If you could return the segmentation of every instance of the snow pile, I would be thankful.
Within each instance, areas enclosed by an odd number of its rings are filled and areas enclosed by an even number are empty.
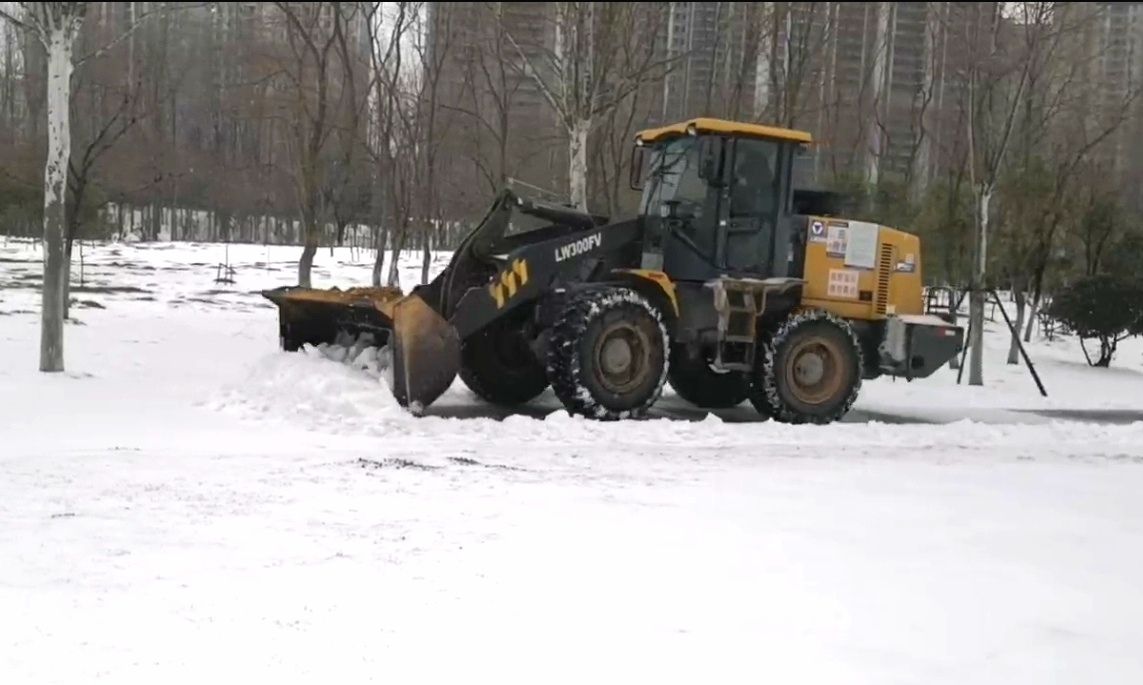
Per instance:
[[[265,355],[252,364],[245,378],[239,383],[227,383],[219,393],[205,404],[209,408],[247,418],[305,426],[314,430],[343,430],[348,426],[366,426],[385,420],[401,420],[406,413],[391,393],[386,377],[387,364],[377,348],[369,346],[354,352],[353,348],[328,345],[316,347],[306,345],[296,353],[278,353]]]
[[[427,459],[441,465],[457,455],[459,446],[477,444],[502,451],[511,465],[527,466],[544,457],[531,450],[518,450],[519,445],[544,445],[547,456],[596,450],[601,444],[617,454],[654,454],[661,451],[711,450],[726,454],[728,459],[761,459],[794,451],[819,450],[824,457],[842,450],[857,455],[912,457],[930,450],[954,457],[995,453],[1000,458],[1036,459],[1090,457],[1143,458],[1143,421],[1118,426],[1047,420],[1029,424],[992,424],[963,419],[942,425],[884,423],[875,421],[822,426],[785,424],[779,422],[729,423],[710,413],[701,420],[678,420],[660,416],[637,421],[601,422],[569,414],[551,398],[530,407],[539,414],[510,413],[501,419],[442,415],[415,416],[396,402],[384,377],[387,368],[374,347],[355,353],[346,348],[326,346],[291,353],[279,352],[263,355],[240,381],[228,384],[226,391],[207,406],[255,422],[283,425],[320,434],[384,438],[386,445],[402,446],[430,440],[440,453]],[[458,380],[445,404],[467,394]]]

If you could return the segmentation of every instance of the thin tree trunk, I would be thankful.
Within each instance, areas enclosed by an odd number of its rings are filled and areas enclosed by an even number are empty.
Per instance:
[[[1099,368],[1109,368],[1117,344],[1112,340],[1100,338],[1100,356],[1095,366]]]
[[[1022,287],[1018,285],[1014,290],[1014,295],[1016,300],[1017,314],[1014,330],[1011,335],[1010,349],[1007,360],[1007,364],[1012,365],[1018,364],[1020,359],[1019,350],[1019,341],[1020,333],[1025,321],[1027,299]]]
[[[386,251],[388,231],[379,228],[375,242],[376,256],[372,271],[372,285],[378,288],[381,284],[381,279]]]
[[[63,318],[70,321],[70,267],[72,256],[72,247],[73,241],[72,236],[68,235],[65,241],[65,262],[62,299],[63,305]]]
[[[1083,352],[1086,360],[1089,366],[1094,366],[1091,360],[1090,355],[1087,350],[1084,339],[1081,335],[1079,338],[1080,345]]]
[[[58,27],[47,36],[48,76],[47,95],[48,142],[44,181],[44,268],[43,273],[40,372],[60,372],[64,371],[63,336],[67,265],[65,249],[67,176],[70,156],[70,82],[73,70],[71,37],[67,27]]]
[[[590,120],[582,119],[575,121],[569,133],[569,173],[570,201],[574,207],[587,212],[588,141],[588,136],[591,124]]]
[[[318,248],[318,232],[314,207],[310,206],[303,214],[304,247],[302,255],[299,261],[299,286],[307,288],[312,287],[311,280],[312,264]]]
[[[922,100],[920,110],[917,114],[917,122],[918,137],[916,154],[912,162],[912,167],[909,179],[909,200],[919,204],[929,185],[932,161],[932,137],[929,130],[931,117],[930,107],[933,93],[935,38],[940,26],[936,3],[926,3],[926,17],[922,56],[922,80],[920,96]]]
[[[424,237],[421,277],[421,284],[429,283],[429,277],[431,262],[432,237],[433,225],[430,223],[426,225]]]
[[[157,202],[153,202],[150,207],[150,241],[158,241],[161,239],[162,225],[162,206]]]
[[[978,228],[976,236],[975,259],[973,274],[973,288],[970,299],[970,325],[972,329],[969,376],[969,385],[979,386],[983,385],[983,337],[986,269],[987,263],[987,240],[989,217],[989,208],[993,190],[990,185],[983,185],[978,196],[977,219]]]
[[[74,199],[71,211],[67,218],[67,228],[65,236],[65,257],[66,267],[64,273],[63,315],[65,320],[70,320],[70,267],[72,259],[74,241],[78,233],[78,219],[85,193],[86,181],[84,175],[77,180],[73,195]]]
[[[892,9],[890,2],[879,2],[875,4],[877,15],[877,28],[874,41],[874,57],[871,76],[871,102],[872,112],[869,124],[866,155],[866,171],[867,181],[870,186],[878,185],[880,178],[880,169],[883,147],[880,112],[883,111],[881,101],[885,82],[891,13]]]
[[[405,246],[408,231],[407,226],[402,225],[393,236],[392,247],[391,253],[392,257],[386,281],[386,285],[394,287],[400,287],[399,276],[399,266],[400,256]]]
[[[1024,342],[1027,343],[1031,342],[1031,337],[1039,308],[1041,295],[1038,285],[1034,290],[1032,299],[1029,308],[1027,321],[1024,332]]]

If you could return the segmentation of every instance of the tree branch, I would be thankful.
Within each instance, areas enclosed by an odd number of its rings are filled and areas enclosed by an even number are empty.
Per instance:
[[[556,112],[564,121],[564,125],[570,129],[571,113],[567,107],[563,106],[540,74],[536,70],[510,31],[505,26],[502,31],[517,52],[523,64],[524,71],[537,85],[545,97]]]
[[[187,11],[211,6],[216,3],[201,3],[193,5],[182,5],[172,8],[165,2],[161,8],[144,12],[137,16],[132,24],[121,34],[108,43],[94,51],[74,61],[73,64],[78,67],[107,53],[135,33],[149,17],[174,12]]]
[[[31,25],[20,20],[1,7],[0,8],[0,19],[8,21],[18,29],[28,31],[34,31],[37,29]]]

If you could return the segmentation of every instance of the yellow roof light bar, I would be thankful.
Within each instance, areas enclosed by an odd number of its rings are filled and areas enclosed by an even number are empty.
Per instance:
[[[636,144],[644,144],[671,137],[686,135],[695,135],[699,133],[717,133],[742,136],[749,136],[802,143],[812,143],[812,135],[805,131],[712,118],[704,118],[700,117],[662,127],[640,131],[635,134]]]

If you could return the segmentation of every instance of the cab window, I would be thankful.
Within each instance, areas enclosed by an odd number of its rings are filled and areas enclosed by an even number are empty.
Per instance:
[[[643,200],[646,211],[666,215],[668,202],[677,200],[679,214],[699,216],[706,197],[706,184],[698,175],[698,139],[689,136],[673,139],[657,149],[652,153],[650,165],[650,178],[645,187]]]
[[[731,217],[771,217],[778,208],[778,144],[771,141],[748,139],[738,139],[735,145],[733,177],[731,184],[729,213]]]

